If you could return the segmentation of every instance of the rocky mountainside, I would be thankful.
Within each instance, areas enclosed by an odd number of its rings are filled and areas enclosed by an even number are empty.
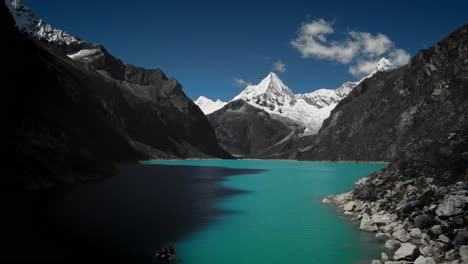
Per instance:
[[[313,92],[304,94],[296,94],[286,86],[278,76],[272,72],[265,77],[258,85],[249,85],[238,95],[233,98],[230,102],[241,99],[256,107],[274,115],[286,117],[300,123],[306,127],[305,134],[316,134],[323,122],[329,115],[331,111],[337,104],[342,99],[348,95],[351,90],[363,80],[373,75],[378,72],[389,71],[395,68],[386,58],[382,58],[374,71],[368,76],[357,82],[347,82],[336,89],[319,89]],[[195,102],[206,115],[219,109],[227,103],[220,101],[215,102],[203,96],[196,100]]]
[[[251,157],[262,150],[290,137],[302,132],[305,128],[292,121],[288,123],[285,119],[281,121],[275,118],[265,111],[254,107],[242,100],[237,100],[229,103],[221,109],[207,116],[215,131],[220,145],[226,150],[234,156],[246,158]]]
[[[423,50],[413,57],[408,64],[396,70],[388,72],[379,72],[361,82],[345,99],[341,100],[324,122],[318,134],[316,142],[309,147],[307,151],[302,152],[298,155],[301,159],[328,160],[392,160],[407,152],[411,152],[432,144],[446,136],[448,131],[460,129],[460,126],[468,122],[468,26],[466,25],[449,35],[430,49]]]
[[[5,91],[5,98],[11,98],[6,106],[15,132],[9,141],[14,154],[11,171],[15,177],[7,178],[11,182],[5,186],[13,185],[18,188],[39,188],[94,178],[99,174],[109,174],[114,162],[153,158],[168,158],[209,157],[230,158],[229,154],[219,147],[213,130],[207,119],[199,109],[184,93],[180,84],[174,79],[168,79],[161,70],[147,70],[130,65],[126,65],[102,49],[102,54],[96,59],[90,57],[78,59],[64,53],[68,50],[76,49],[65,41],[57,44],[38,37],[31,40],[31,35],[19,31],[6,6],[2,4],[0,9],[2,16],[8,19],[3,36],[7,45],[7,52],[2,60],[5,70],[4,83],[14,85]],[[11,2],[24,9],[17,0]],[[70,36],[62,32],[61,36]]]

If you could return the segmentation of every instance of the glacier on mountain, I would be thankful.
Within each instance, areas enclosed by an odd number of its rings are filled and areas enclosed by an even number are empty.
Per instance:
[[[226,105],[227,103],[228,102],[224,102],[218,99],[215,101],[203,96],[201,96],[196,100],[194,101],[199,107],[203,112],[206,115],[210,114],[220,109]]]

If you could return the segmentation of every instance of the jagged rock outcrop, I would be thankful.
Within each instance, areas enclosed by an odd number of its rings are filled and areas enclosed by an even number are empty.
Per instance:
[[[2,62],[6,71],[4,75],[6,106],[8,126],[14,127],[15,131],[8,140],[13,156],[8,168],[11,172],[11,177],[6,177],[5,188],[39,188],[89,179],[93,179],[103,174],[110,174],[114,162],[153,158],[171,158],[210,157],[227,158],[232,157],[217,144],[214,132],[207,119],[199,109],[184,93],[180,84],[174,79],[169,79],[159,70],[147,70],[122,63],[103,49],[99,59],[82,61],[66,55],[63,48],[75,49],[71,44],[50,42],[34,39],[18,30],[5,4],[0,4],[1,15],[9,22],[3,27],[6,50]]]
[[[251,105],[242,100],[236,100],[226,105],[221,109],[212,113],[207,116],[215,131],[219,144],[231,154],[238,157],[253,157],[260,152],[282,141],[295,136],[299,133],[302,133],[305,128],[291,120],[287,122],[284,120],[278,120],[265,111]]]
[[[468,25],[464,25],[431,48],[421,51],[406,65],[398,69],[388,72],[379,72],[364,80],[352,90],[348,96],[339,102],[330,115],[323,123],[316,141],[307,151],[298,153],[299,159],[326,160],[392,160],[407,152],[415,151],[436,142],[447,135],[448,131],[455,131],[461,129],[460,125],[468,123]]]

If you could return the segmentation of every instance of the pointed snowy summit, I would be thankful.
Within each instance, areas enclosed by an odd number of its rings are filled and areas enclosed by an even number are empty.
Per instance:
[[[376,71],[379,72],[385,71],[389,71],[394,69],[397,68],[395,65],[390,62],[387,58],[383,57],[378,63],[376,67],[377,67]]]
[[[242,99],[246,101],[249,101],[260,98],[260,97],[265,100],[268,99],[272,99],[276,101],[277,99],[286,97],[290,99],[294,98],[294,94],[282,81],[274,72],[270,72],[258,85],[251,85],[247,86],[245,90],[235,97],[234,97],[232,101],[239,99]]]

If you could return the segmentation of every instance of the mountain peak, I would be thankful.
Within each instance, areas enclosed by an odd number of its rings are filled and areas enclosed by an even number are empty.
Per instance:
[[[383,71],[387,71],[392,70],[396,68],[396,66],[390,62],[387,58],[383,57],[384,58],[381,58],[377,65],[377,71],[379,72]]]
[[[66,32],[56,28],[46,23],[41,19],[35,16],[33,12],[24,4],[19,0],[5,0],[5,3],[15,21],[17,28],[22,31],[37,39],[44,40],[50,43],[68,45],[76,43],[85,43],[85,41]]]
[[[247,88],[232,100],[242,99],[248,101],[254,100],[254,98],[262,97],[266,98],[267,97],[271,98],[272,97],[294,97],[294,94],[282,81],[274,72],[270,72],[258,85],[250,85],[246,87]]]

